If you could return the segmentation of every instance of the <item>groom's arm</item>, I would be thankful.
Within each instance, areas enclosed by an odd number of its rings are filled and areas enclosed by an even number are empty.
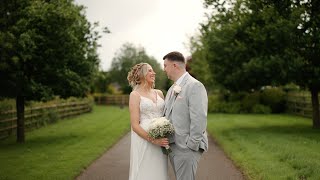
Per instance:
[[[192,87],[191,93],[189,97],[189,110],[191,123],[190,124],[190,136],[187,142],[187,146],[191,149],[195,151],[199,150],[200,143],[203,137],[203,133],[206,131],[207,121],[207,120],[208,99],[206,90],[202,83],[198,82],[196,82]]]

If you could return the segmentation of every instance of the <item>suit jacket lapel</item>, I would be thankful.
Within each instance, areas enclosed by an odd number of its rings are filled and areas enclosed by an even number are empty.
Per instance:
[[[170,100],[171,97],[170,96],[172,92],[173,86],[173,84],[169,89],[166,95],[165,100],[165,106],[163,112],[163,116],[167,115],[166,114],[167,108],[168,110],[169,103],[171,99]]]
[[[169,115],[171,112],[176,99],[178,95],[179,94],[173,94],[171,98],[170,98],[168,103],[167,106],[168,108],[169,106],[168,112],[166,112],[166,116],[170,116]],[[187,81],[190,77],[190,76],[188,73],[184,78],[181,84],[180,85],[180,86],[182,90],[184,85],[185,85]],[[171,91],[173,90],[171,87]]]

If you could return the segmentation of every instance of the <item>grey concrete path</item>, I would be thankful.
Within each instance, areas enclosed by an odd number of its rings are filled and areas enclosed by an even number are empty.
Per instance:
[[[130,133],[125,136],[107,152],[94,162],[77,177],[76,180],[128,180],[130,151]],[[197,176],[197,180],[243,180],[245,179],[242,174],[233,164],[231,160],[227,158],[222,150],[216,144],[213,139],[209,137],[209,151],[203,155],[200,161],[198,168]],[[171,166],[169,166],[169,170],[170,180],[175,180],[175,178]]]

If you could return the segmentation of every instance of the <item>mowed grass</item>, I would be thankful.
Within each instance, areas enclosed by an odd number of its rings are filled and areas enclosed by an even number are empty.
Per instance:
[[[287,115],[237,115],[215,114],[210,114],[208,118],[208,131],[217,142],[222,146],[225,151],[249,179],[254,179],[279,180],[284,179],[289,180],[297,179],[320,180],[320,130],[312,129],[312,120],[300,117]]]
[[[129,112],[127,108],[121,109],[119,107],[103,106],[95,106],[92,113],[81,115],[73,118],[61,120],[54,124],[26,133],[26,142],[23,144],[17,144],[14,137],[0,142],[0,179],[18,180],[27,179],[61,179],[65,180],[69,179],[73,179],[85,168],[92,162],[99,157],[114,144],[125,134],[130,130]]]

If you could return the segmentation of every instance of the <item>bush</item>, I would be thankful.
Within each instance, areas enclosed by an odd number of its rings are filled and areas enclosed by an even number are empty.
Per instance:
[[[209,104],[208,111],[215,113],[219,112],[222,113],[261,113],[265,114],[270,113],[279,113],[284,112],[286,103],[286,93],[280,88],[270,88],[264,90],[261,92],[256,91],[251,93],[242,92],[234,93],[226,92],[219,94],[211,95],[207,98],[209,98]]]
[[[58,121],[59,117],[58,112],[56,110],[52,109],[43,109],[40,111],[41,115],[40,117],[36,119],[36,127],[39,128],[43,126],[45,126],[52,123],[56,123]]]
[[[208,111],[213,113],[215,112],[219,112],[218,108],[219,100],[218,95],[209,95],[208,98]]]
[[[252,92],[254,93],[249,93],[243,98],[241,102],[244,113],[245,112],[249,113],[253,111],[253,107],[258,104],[260,103],[260,93],[258,92]]]
[[[241,106],[240,102],[229,102],[221,101],[223,102],[218,102],[210,103],[209,106],[209,112],[214,113],[240,113],[241,111]]]
[[[257,114],[270,114],[272,111],[270,107],[260,104],[256,104],[252,107],[252,111],[250,112]]]
[[[15,99],[0,99],[0,112],[1,112],[14,109],[15,107]]]
[[[248,94],[247,92],[237,92],[235,93],[231,93],[229,96],[228,102],[231,102],[240,101],[245,98]]]
[[[241,113],[241,103],[239,102],[226,102],[228,103],[224,103],[223,107],[222,112],[227,113],[236,114]]]
[[[299,86],[293,83],[288,83],[290,84],[287,84],[283,86],[283,90],[286,92],[295,91],[299,91],[300,90]]]
[[[82,98],[73,97],[69,97],[67,100],[66,98],[67,102],[79,102],[77,101],[82,100]]]
[[[271,88],[269,89],[265,89],[261,94],[261,104],[265,105],[270,107],[273,113],[277,113],[284,112],[285,108],[286,100],[286,95],[284,91],[282,89],[278,88]]]

